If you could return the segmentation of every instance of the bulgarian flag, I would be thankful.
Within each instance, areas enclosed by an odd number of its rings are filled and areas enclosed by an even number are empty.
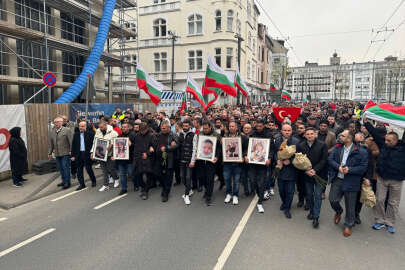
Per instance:
[[[183,93],[182,103],[181,104],[180,111],[180,115],[182,115],[184,110],[187,108],[187,102],[186,93]]]
[[[369,119],[375,120],[378,121],[392,125],[400,127],[405,128],[405,106],[394,106],[390,104],[379,104],[381,105],[377,105],[369,107],[364,111],[363,116],[365,116]]]
[[[274,84],[272,82],[270,85],[270,89],[272,92],[276,91],[276,88]]]
[[[248,94],[250,91],[250,90],[246,85],[239,72],[239,67],[237,66],[235,77],[235,81],[234,83],[236,87],[246,98],[246,102],[247,104],[249,103],[249,99]]]
[[[187,78],[186,93],[190,93],[201,105],[205,110],[206,105],[204,101],[204,97],[203,97],[201,88],[199,86],[192,77],[187,74]]]
[[[221,95],[222,90],[215,88],[205,88],[205,92],[209,91],[210,94],[211,92],[214,96],[214,98],[210,99],[207,95],[206,97],[207,105],[206,103],[205,111],[214,103],[216,102],[219,97],[220,93]]]
[[[160,83],[154,79],[144,70],[142,66],[138,63],[136,73],[136,77],[138,88],[144,90],[149,96],[152,102],[156,105],[160,103],[161,99],[162,92],[164,88],[164,86]]]
[[[291,100],[291,96],[290,93],[285,90],[282,90],[281,97],[282,98],[286,99],[287,100]]]
[[[209,94],[214,92],[209,88],[217,88],[234,97],[237,95],[237,90],[234,84],[234,74],[227,72],[223,70],[208,56],[207,62],[207,66],[205,82],[204,95]]]

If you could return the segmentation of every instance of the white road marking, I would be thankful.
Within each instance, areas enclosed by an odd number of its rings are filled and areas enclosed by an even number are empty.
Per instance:
[[[213,269],[215,270],[219,270],[223,269],[224,266],[233,249],[236,244],[250,217],[258,201],[258,197],[256,195],[252,200],[250,204],[239,223],[235,229],[230,239],[221,254],[217,261],[217,263]]]
[[[51,228],[47,230],[26,240],[12,247],[1,252],[0,253],[0,258],[22,247],[52,232],[56,230],[55,228]]]
[[[0,222],[7,220],[9,218],[3,217],[1,219],[0,217]]]
[[[95,207],[93,208],[96,210],[103,208],[103,207],[108,205],[128,195],[127,194],[126,192],[125,194],[118,196],[106,202]]]
[[[51,202],[55,202],[65,198],[73,195],[80,192],[85,190],[89,188],[87,187],[83,189],[78,191],[74,191],[64,195],[51,200]]]

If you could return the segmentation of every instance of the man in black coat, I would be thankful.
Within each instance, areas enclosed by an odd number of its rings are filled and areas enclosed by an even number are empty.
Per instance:
[[[21,187],[23,182],[28,180],[23,178],[23,174],[27,173],[28,169],[27,149],[23,140],[21,137],[21,127],[13,127],[9,132],[11,136],[8,146],[10,153],[10,165],[12,174],[13,184],[14,187]]]
[[[144,201],[148,199],[148,192],[152,185],[152,179],[153,163],[155,152],[155,137],[152,133],[148,126],[144,121],[139,126],[139,132],[132,138],[131,142],[134,146],[134,169],[135,177],[140,181],[141,191],[141,197]]]
[[[322,197],[323,187],[314,180],[313,177],[315,174],[324,179],[327,179],[328,169],[328,149],[326,144],[316,138],[316,131],[314,128],[310,127],[305,130],[305,136],[306,140],[303,141],[298,144],[297,151],[307,155],[312,165],[312,169],[307,171],[300,175],[303,179],[305,184],[306,190],[306,198],[308,206],[310,211],[307,217],[309,220],[313,220],[313,227],[318,229],[319,225],[319,218],[322,202]]]
[[[79,123],[79,129],[75,131],[75,133],[73,137],[71,154],[72,153],[71,161],[75,161],[77,168],[77,176],[79,184],[78,190],[85,188],[83,173],[83,167],[85,167],[88,174],[90,178],[92,183],[92,187],[96,187],[96,179],[92,167],[92,162],[90,158],[90,152],[93,145],[94,135],[94,131],[91,129],[87,129],[87,122],[83,121]]]
[[[155,163],[156,163],[160,179],[160,183],[162,184],[162,191],[161,196],[162,198],[162,202],[167,202],[169,194],[170,193],[174,175],[175,157],[178,146],[178,140],[177,135],[170,131],[170,124],[167,120],[163,120],[160,126],[160,133],[156,137],[156,142],[157,150],[156,148],[157,157]]]
[[[129,156],[128,160],[116,160],[116,164],[118,168],[120,177],[121,185],[121,190],[118,196],[122,195],[126,193],[127,193],[128,179],[129,178],[133,180],[134,184],[134,189],[136,189],[136,184],[135,177],[131,177],[133,176],[133,152],[134,146],[131,142],[131,140],[135,136],[135,132],[131,129],[131,125],[128,123],[123,122],[121,127],[122,131],[122,134],[117,137],[122,138],[129,138],[129,140],[128,144],[129,148],[127,151],[129,151]]]
[[[188,120],[184,120],[182,127],[183,129],[179,136],[179,159],[180,175],[181,179],[185,186],[185,192],[183,196],[184,201],[186,205],[190,205],[190,193],[192,193],[191,184],[192,177],[192,173],[193,169],[189,166],[192,158],[193,150],[193,142],[195,134],[191,129],[191,122]]]

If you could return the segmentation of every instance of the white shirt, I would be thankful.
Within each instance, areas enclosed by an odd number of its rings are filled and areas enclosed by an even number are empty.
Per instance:
[[[342,166],[346,165],[346,162],[349,155],[353,146],[353,142],[349,147],[344,146],[343,152],[344,151],[341,163]],[[342,178],[344,178],[344,174],[343,174],[339,172],[338,174],[338,178],[344,179]]]

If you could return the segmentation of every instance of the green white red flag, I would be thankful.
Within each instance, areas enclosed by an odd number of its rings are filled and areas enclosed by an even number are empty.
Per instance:
[[[405,128],[405,106],[394,106],[390,104],[381,104],[379,105],[375,105],[367,108],[363,113],[363,117],[365,116],[369,119],[375,120],[378,121],[392,125],[400,127]]]
[[[149,96],[152,102],[156,105],[160,103],[161,99],[162,92],[164,88],[163,84],[157,81],[148,74],[138,62],[136,73],[136,77],[138,88],[144,90]]]
[[[186,93],[190,93],[201,105],[205,110],[206,105],[204,99],[201,88],[189,74],[187,74],[187,78]]]
[[[276,89],[276,88],[274,84],[272,82],[270,85],[270,89],[273,93]]]
[[[362,112],[366,111],[368,108],[378,105],[371,100],[369,100],[365,106]]]
[[[291,96],[289,92],[285,90],[282,90],[281,97],[282,98],[283,98],[287,100],[291,100]]]
[[[180,111],[180,115],[182,115],[184,111],[187,107],[187,100],[186,93],[183,93],[182,103],[181,104]]]
[[[237,95],[237,90],[234,84],[234,74],[223,70],[208,56],[207,63],[207,67],[205,80],[204,85],[204,96],[211,93],[215,95],[212,90],[212,88],[216,88],[221,90],[226,93],[234,97]]]
[[[246,102],[248,105],[249,101],[249,96],[250,90],[246,85],[240,74],[239,70],[239,66],[237,66],[235,77],[235,81],[234,83],[236,87],[246,98]]]

